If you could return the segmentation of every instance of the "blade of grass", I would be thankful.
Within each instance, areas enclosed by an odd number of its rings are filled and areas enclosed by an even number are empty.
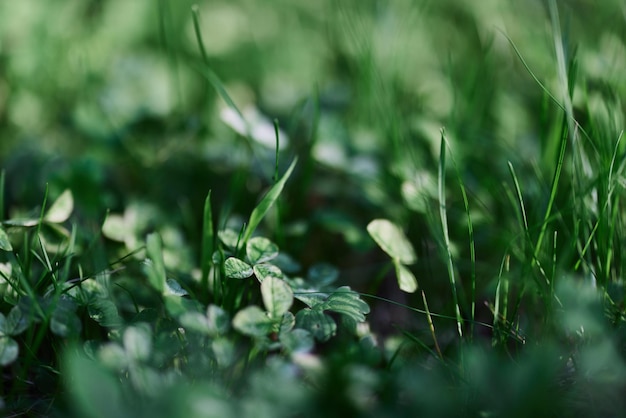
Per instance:
[[[427,320],[429,327],[435,346],[436,351],[440,358],[443,362],[443,356],[440,348],[438,342],[435,331],[434,324],[432,319],[425,294],[423,290],[421,292],[425,310],[427,314],[426,313]]]
[[[441,133],[441,140],[439,164],[438,176],[439,204],[439,211],[442,229],[444,244],[444,248],[447,264],[446,262],[451,287],[457,322],[457,331],[460,338],[463,338],[462,324],[463,320],[461,315],[456,286],[456,282],[454,268],[452,253],[449,237],[448,229],[446,205],[445,180],[446,156],[446,142],[444,130],[442,128]]]
[[[476,294],[476,262],[475,245],[473,225],[472,219],[470,211],[468,198],[464,183],[458,166],[453,156],[450,157],[453,164],[462,194],[464,209],[466,213],[468,232],[471,268],[470,279],[471,292],[470,297],[471,301],[470,318],[473,322],[475,318]],[[470,324],[470,339],[472,339],[474,334],[474,325],[472,321]]]
[[[211,190],[208,191],[204,206],[203,219],[202,244],[201,257],[201,270],[202,274],[201,283],[202,292],[206,292],[204,295],[207,299],[211,290],[214,294],[218,288],[209,289],[209,278],[212,262],[212,256],[214,251],[215,239],[211,201]]]
[[[244,247],[253,233],[274,203],[275,203],[283,189],[285,184],[295,168],[297,161],[297,156],[291,164],[281,179],[274,184],[260,202],[251,213],[248,224],[241,241],[242,247]]]

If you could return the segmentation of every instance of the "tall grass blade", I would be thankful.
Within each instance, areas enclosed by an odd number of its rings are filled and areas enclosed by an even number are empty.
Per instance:
[[[425,294],[423,290],[421,292],[425,310],[427,314],[426,313],[427,320],[429,327],[435,346],[436,351],[439,357],[443,362],[443,357],[436,335],[433,321],[430,312]]]
[[[163,258],[162,243],[161,238],[157,232],[148,235],[146,239],[146,248],[149,259],[150,257],[151,263],[148,269],[148,278],[153,288],[162,293],[165,289],[166,285],[166,272]]]
[[[463,199],[464,209],[466,213],[468,232],[471,268],[470,279],[471,292],[470,297],[471,301],[470,314],[470,338],[473,338],[474,332],[474,325],[476,301],[476,261],[475,244],[473,224],[469,206],[469,203],[465,186],[460,173],[458,167],[453,158],[452,158]]]
[[[215,237],[214,231],[212,210],[211,201],[211,191],[210,189],[205,200],[203,216],[202,244],[201,261],[201,271],[202,276],[201,281],[202,291],[207,293],[206,297],[211,290],[209,288],[209,278],[212,262],[212,255],[214,251]],[[216,289],[212,289],[214,293]]]
[[[245,245],[269,210],[278,198],[284,187],[288,179],[292,173],[297,163],[297,158],[295,158],[281,179],[274,184],[252,212],[247,226],[241,240],[241,245],[245,247]]]
[[[447,269],[451,287],[457,323],[457,331],[460,337],[463,338],[463,331],[462,326],[463,320],[461,315],[457,291],[452,252],[449,237],[447,217],[446,204],[445,181],[446,155],[446,142],[443,128],[441,134],[441,140],[439,164],[438,177],[439,210],[443,236]]]

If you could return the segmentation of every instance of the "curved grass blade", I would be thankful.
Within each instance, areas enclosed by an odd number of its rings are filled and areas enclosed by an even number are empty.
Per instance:
[[[247,226],[242,238],[241,242],[244,246],[251,237],[253,233],[274,203],[275,203],[283,189],[286,182],[292,173],[297,162],[297,156],[291,164],[281,179],[274,184],[252,212]]]

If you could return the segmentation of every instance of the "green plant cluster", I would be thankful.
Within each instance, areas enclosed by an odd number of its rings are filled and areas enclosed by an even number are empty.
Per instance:
[[[621,1],[546,0],[533,2],[393,0],[255,1],[245,0],[123,0],[43,2],[24,0],[0,5],[0,415],[67,417],[366,417],[431,416],[435,417],[622,416],[626,403],[626,327],[625,256],[626,146],[624,139],[626,87],[626,10]]]

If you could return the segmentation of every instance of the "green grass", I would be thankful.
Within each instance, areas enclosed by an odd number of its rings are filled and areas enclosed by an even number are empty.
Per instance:
[[[624,246],[626,145],[623,140],[626,56],[624,6],[619,2],[548,1],[522,4],[455,0],[429,2],[349,0],[312,2],[176,1],[39,2],[24,0],[0,5],[0,363],[3,367],[0,406],[2,416],[114,417],[521,416],[622,416],[626,384]]]

